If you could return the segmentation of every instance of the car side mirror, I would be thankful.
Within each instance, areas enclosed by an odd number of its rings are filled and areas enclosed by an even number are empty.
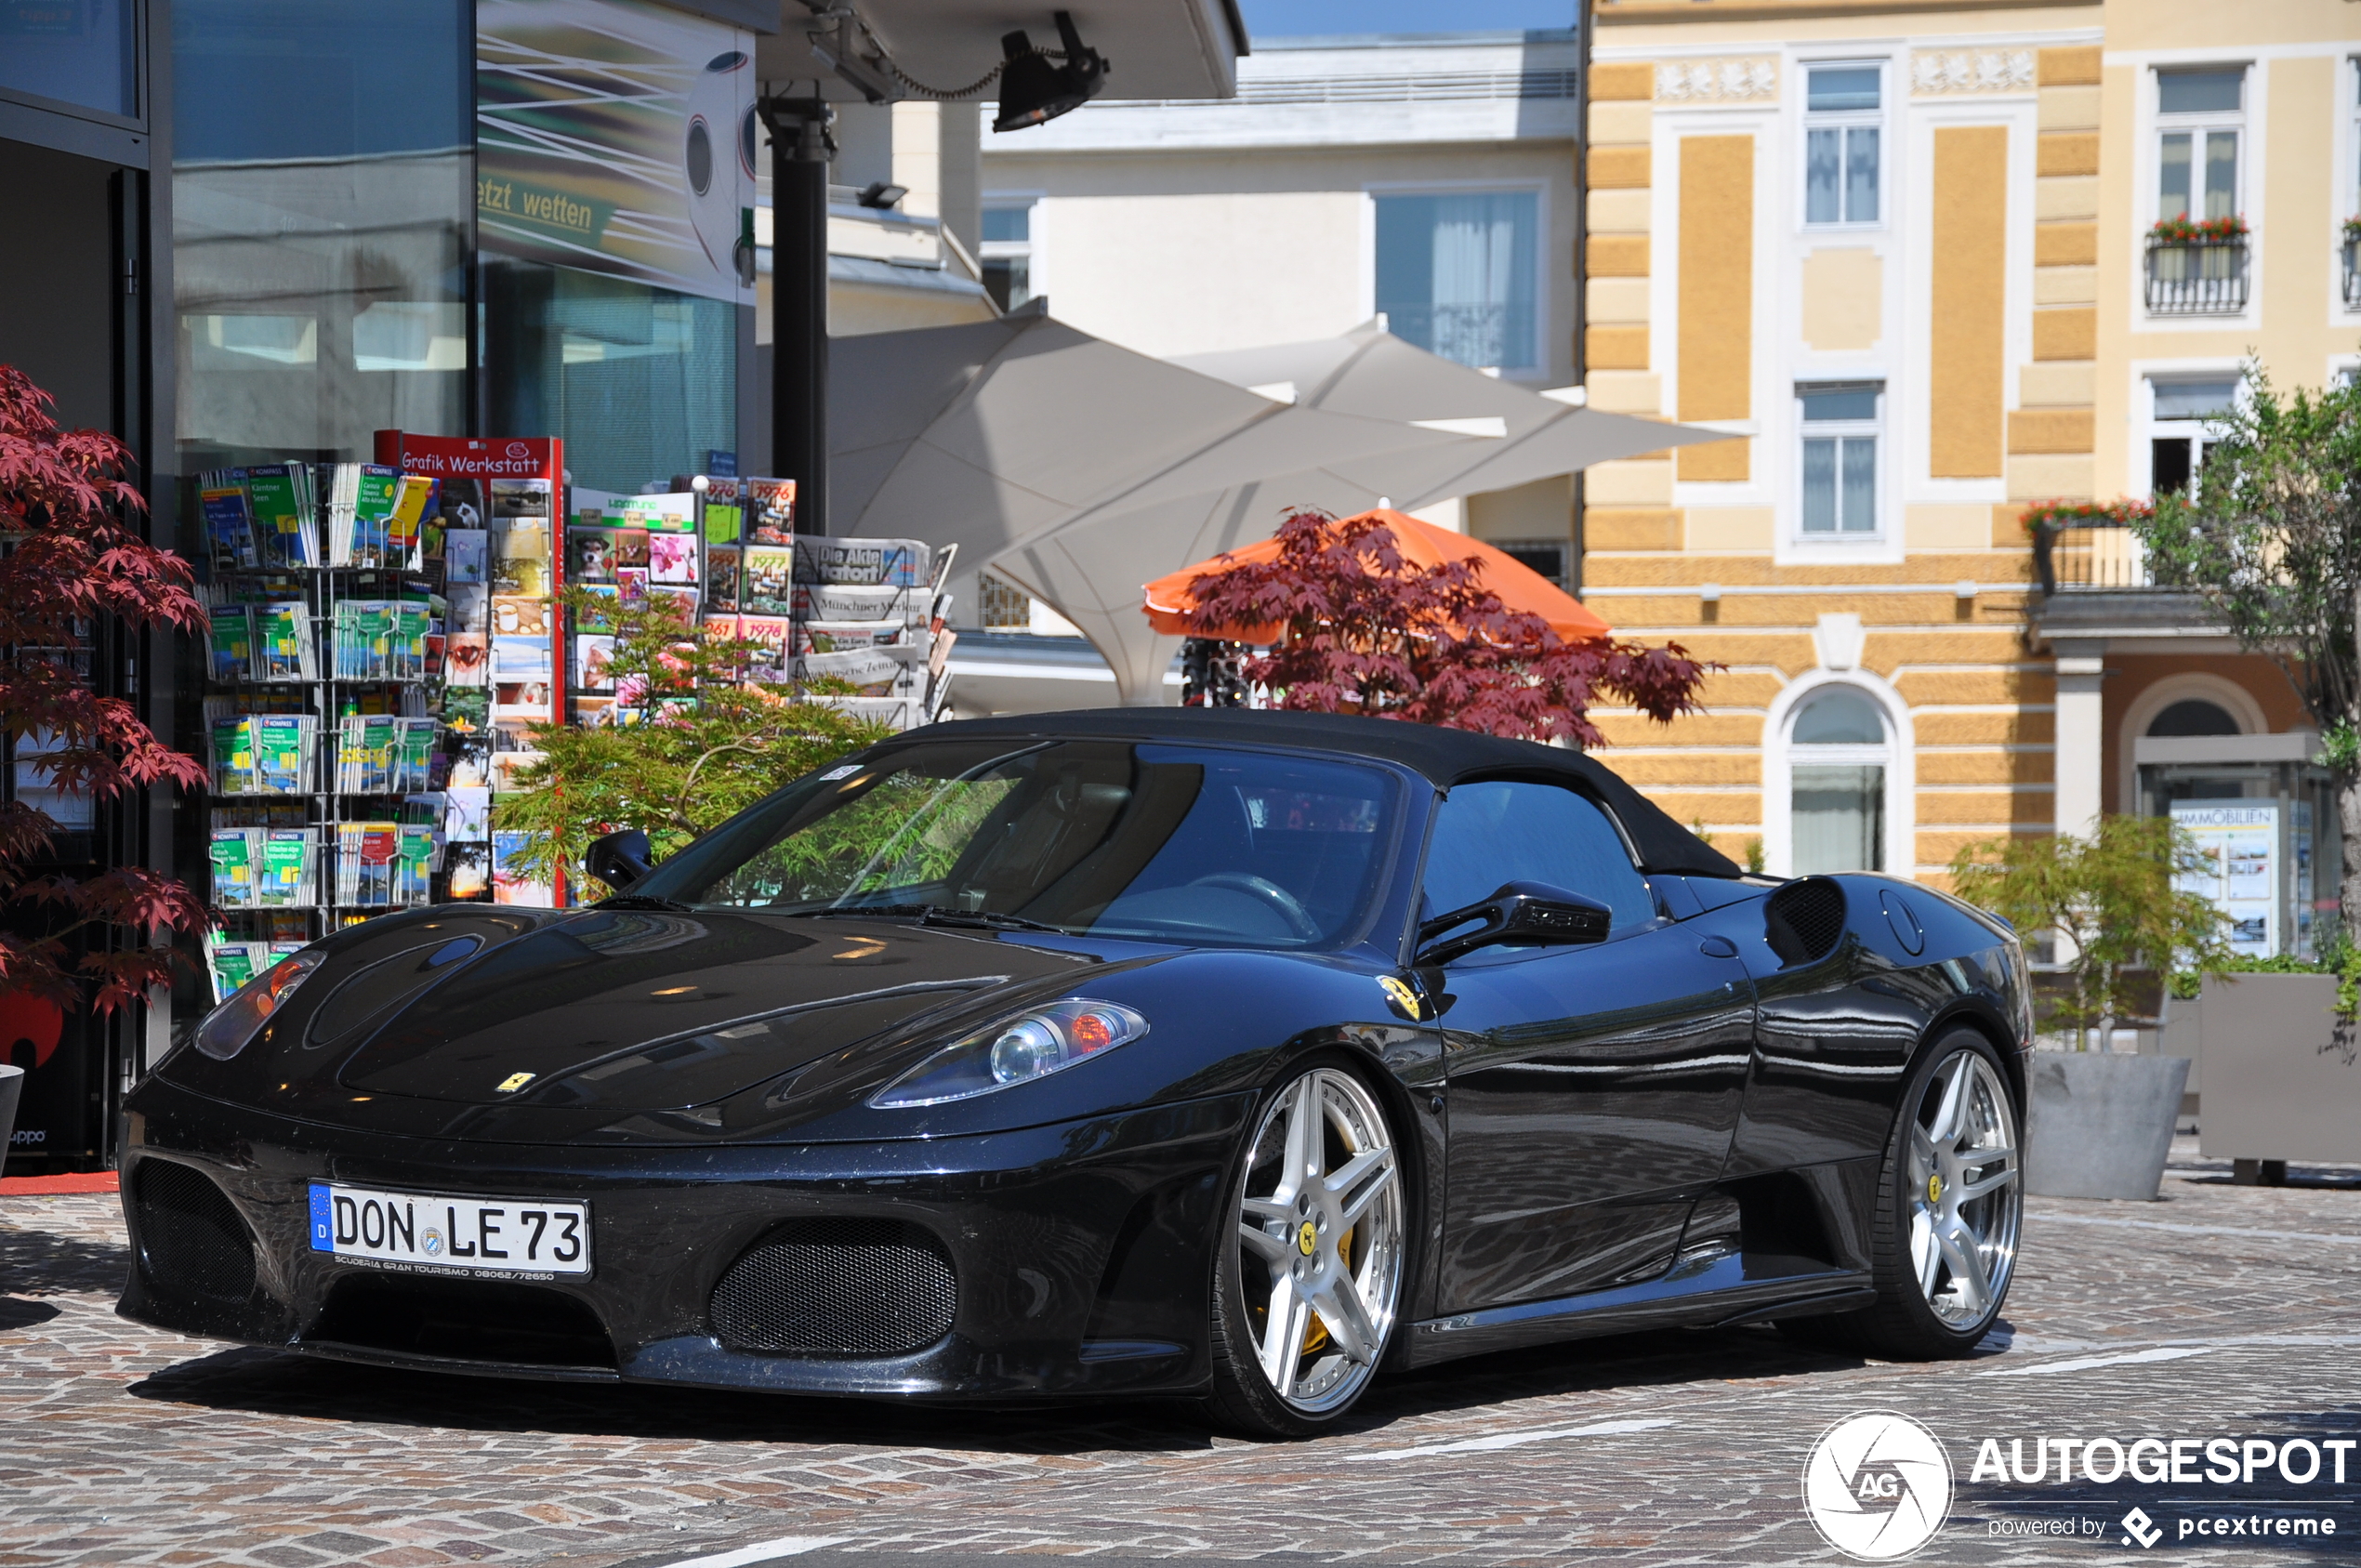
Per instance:
[[[645,833],[638,829],[628,829],[603,836],[590,843],[584,861],[588,872],[620,893],[643,878],[653,870],[653,849]]]
[[[1560,944],[1589,944],[1607,940],[1614,916],[1610,907],[1596,900],[1547,883],[1518,881],[1506,883],[1486,899],[1419,923],[1418,962],[1442,965],[1481,947],[1513,941]],[[1443,934],[1473,921],[1482,922],[1472,929],[1446,937]]]

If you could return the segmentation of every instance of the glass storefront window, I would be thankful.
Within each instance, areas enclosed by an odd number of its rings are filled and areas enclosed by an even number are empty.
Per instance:
[[[726,302],[567,268],[486,257],[486,355],[492,391],[488,428],[503,433],[545,432],[561,437],[574,484],[630,494],[649,482],[702,469],[707,451],[735,449],[736,306]]]
[[[137,73],[137,0],[17,0],[0,7],[0,89],[126,117],[139,116]]]
[[[179,315],[178,424],[182,472],[290,458],[347,461],[368,458],[376,428],[464,435],[467,422],[468,269],[474,216],[471,14],[463,0],[179,0],[173,6],[175,292]]]
[[[2191,834],[2209,863],[2207,874],[2187,879],[2184,888],[2213,902],[2228,919],[2226,936],[2234,952],[2249,956],[2316,955],[2328,924],[2337,916],[2341,850],[2332,779],[2325,769],[2302,762],[2145,762],[2136,768],[2141,813],[2170,816]]]

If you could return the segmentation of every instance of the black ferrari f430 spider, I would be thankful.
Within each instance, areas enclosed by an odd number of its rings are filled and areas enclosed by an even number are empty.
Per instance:
[[[123,1193],[136,1258],[122,1312],[180,1332],[385,1365],[507,1376],[938,1400],[1173,1395],[1244,1430],[1303,1435],[1336,1422],[1385,1369],[1650,1325],[1794,1322],[1892,1357],[1964,1355],[2000,1313],[2014,1265],[2029,1001],[2022,951],[2007,926],[1935,890],[1871,875],[1750,878],[1592,759],[1567,750],[1394,722],[1257,712],[1130,710],[938,724],[797,781],[653,868],[637,834],[601,839],[590,862],[616,896],[570,911],[455,903],[378,917],[290,955],[210,1014],[130,1097]]]

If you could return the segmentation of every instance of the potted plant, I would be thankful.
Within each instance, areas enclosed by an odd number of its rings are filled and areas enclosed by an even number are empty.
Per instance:
[[[2134,969],[2217,971],[2227,955],[2219,934],[2221,916],[2209,903],[2175,884],[2205,864],[2188,835],[2167,818],[2104,816],[2092,835],[2016,838],[1967,846],[1950,867],[1959,895],[1998,913],[2027,934],[2051,934],[2070,985],[2051,1014],[2069,1048],[2037,1052],[2030,1068],[2025,1169],[2027,1191],[2039,1195],[2151,1199],[2157,1194],[2190,1064],[2183,1058],[2116,1054],[2109,1048],[2117,1023],[2131,1014],[2130,982]]]

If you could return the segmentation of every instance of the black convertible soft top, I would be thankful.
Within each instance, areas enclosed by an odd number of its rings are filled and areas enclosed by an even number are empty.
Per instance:
[[[1134,707],[1021,715],[939,723],[898,738],[912,741],[1005,735],[1049,738],[1063,736],[1211,742],[1228,741],[1341,753],[1390,760],[1416,771],[1443,789],[1470,778],[1511,774],[1560,777],[1595,796],[1617,815],[1648,871],[1733,878],[1744,875],[1736,864],[1689,832],[1607,768],[1579,751],[1417,723],[1351,716],[1264,710]]]

